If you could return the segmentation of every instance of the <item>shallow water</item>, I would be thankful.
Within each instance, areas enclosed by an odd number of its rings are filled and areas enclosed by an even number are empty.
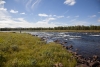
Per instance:
[[[63,33],[57,32],[28,32],[31,33],[33,35],[38,35],[38,37],[44,37],[45,38],[47,43],[52,42],[56,40],[59,40],[61,43],[66,42],[68,43],[63,45],[65,45],[65,46],[69,45],[73,45],[73,47],[72,51],[76,51],[78,54],[82,55],[86,58],[91,57],[94,55],[98,55],[100,58],[100,33],[82,33],[68,32],[61,32]],[[78,49],[78,51],[75,50]]]

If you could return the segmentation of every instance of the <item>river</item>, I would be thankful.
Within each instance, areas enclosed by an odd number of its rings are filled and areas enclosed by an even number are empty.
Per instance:
[[[38,37],[42,37],[45,38],[45,39],[47,43],[52,42],[56,40],[59,40],[61,43],[66,42],[68,43],[64,44],[65,46],[72,45],[73,46],[73,50],[72,48],[71,50],[76,52],[86,58],[91,57],[94,55],[98,55],[100,58],[100,33],[83,33],[69,32],[28,32],[33,35],[38,35]],[[77,48],[77,52],[76,50]]]

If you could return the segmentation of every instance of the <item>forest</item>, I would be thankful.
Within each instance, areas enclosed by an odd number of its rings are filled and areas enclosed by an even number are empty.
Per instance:
[[[18,28],[0,28],[0,31],[13,31],[26,30],[100,30],[100,25],[98,26],[90,25],[92,26],[83,26],[77,25],[79,26],[64,26],[52,27],[44,28],[46,27],[42,28],[44,27],[40,27],[34,28],[35,27],[31,28],[33,27],[29,28],[20,28],[22,27]]]

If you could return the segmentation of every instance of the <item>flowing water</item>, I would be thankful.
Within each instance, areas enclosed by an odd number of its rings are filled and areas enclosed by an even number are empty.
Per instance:
[[[68,32],[30,32],[30,34],[34,35],[38,35],[38,37],[43,37],[47,43],[52,42],[56,40],[59,40],[60,42],[61,43],[66,42],[68,43],[64,44],[65,46],[72,45],[73,45],[73,47],[72,51],[75,51],[79,54],[85,57],[85,58],[92,57],[94,55],[98,55],[100,58],[100,33],[82,33]],[[77,48],[77,52],[76,50]]]

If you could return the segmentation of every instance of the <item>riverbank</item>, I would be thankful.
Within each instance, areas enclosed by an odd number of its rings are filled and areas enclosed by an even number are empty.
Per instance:
[[[20,31],[16,30],[18,31],[0,31],[1,32],[14,32],[18,33],[22,32],[26,33],[24,32],[78,32],[91,33],[100,33],[100,30],[18,30]]]
[[[26,67],[51,67],[55,66],[56,67],[59,65],[60,67],[64,66],[62,67],[75,67],[77,63],[75,57],[73,57],[72,53],[68,52],[65,48],[62,47],[62,45],[55,43],[49,43],[47,44],[39,38],[31,35],[30,34],[26,34],[22,33],[23,34],[17,33],[6,33],[8,32],[4,33],[3,32],[1,33],[0,34],[0,67]]]
[[[98,32],[99,34],[100,30],[39,30],[39,31],[42,31],[42,32],[86,32],[87,34],[88,32]],[[37,30],[38,31],[38,30]]]
[[[75,48],[71,45],[70,46],[66,46],[63,44],[68,42],[59,43],[61,42],[58,40],[56,40],[55,43],[58,43],[62,45],[64,49],[65,47],[67,51],[71,53],[72,53],[72,54],[77,60],[77,66],[74,67],[100,67],[100,60],[99,60],[97,55],[93,55],[93,57],[89,58],[91,57],[86,58],[83,56],[77,53],[78,48],[77,50],[76,48],[76,52],[73,52],[71,49]]]
[[[62,45],[63,48],[66,48],[66,50],[73,54],[76,59],[77,59],[77,63],[78,63],[76,67],[99,67],[100,65],[100,60],[99,59],[100,55],[99,54],[97,55],[98,52],[96,52],[97,48],[96,46],[98,45],[99,46],[98,44],[95,44],[96,43],[98,43],[99,33],[97,34],[96,32],[95,34],[89,33],[76,33],[72,34],[74,33],[62,32],[63,33],[59,32],[31,32],[30,34],[34,36],[36,36],[40,37],[40,38],[48,43],[50,42],[54,42]],[[74,37],[75,38],[77,39],[78,37],[78,41],[82,42],[83,44],[84,42],[83,46],[82,44],[78,44],[77,42],[77,46],[80,46],[80,48],[76,48],[76,46],[75,47],[74,42],[71,44],[71,40],[72,41],[75,41]],[[88,39],[92,41],[96,41],[95,42],[93,45],[92,44],[88,44]],[[90,39],[94,37],[95,37],[96,35],[96,39],[94,38],[96,40],[92,40]],[[87,41],[87,44],[85,44],[84,41],[85,43],[84,39],[85,40],[87,40],[86,43]],[[88,53],[86,55],[85,51],[85,49]],[[85,48],[87,47],[89,50],[89,51]],[[94,47],[94,44],[96,45]],[[80,51],[81,54],[79,54]],[[88,55],[91,54],[91,56]],[[87,55],[87,57],[84,56]],[[84,51],[83,53],[81,52]],[[70,45],[69,43],[70,41]],[[96,47],[96,51],[95,49]],[[92,47],[89,47],[90,46]],[[92,48],[93,47],[95,48]],[[84,50],[81,50],[82,49]],[[94,52],[96,53],[93,53]]]

